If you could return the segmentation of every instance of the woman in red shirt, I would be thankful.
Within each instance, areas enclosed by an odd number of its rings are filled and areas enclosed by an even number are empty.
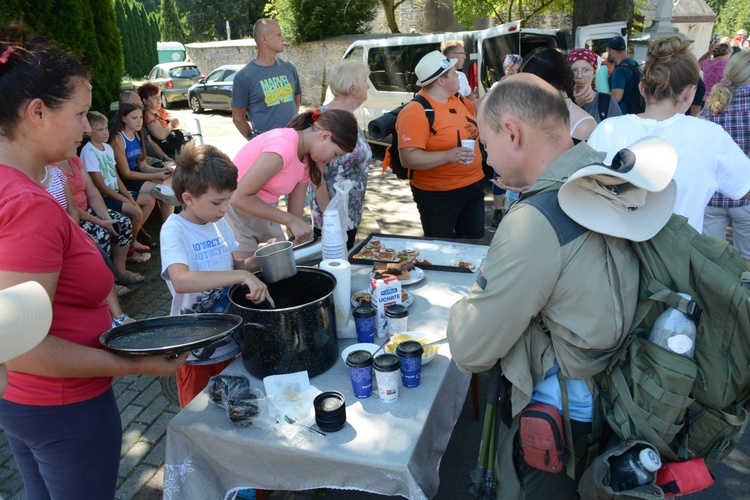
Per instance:
[[[122,434],[119,412],[111,386],[113,377],[130,374],[168,376],[184,363],[187,353],[172,360],[165,357],[126,358],[115,355],[102,347],[97,338],[112,325],[105,299],[113,285],[113,277],[93,242],[40,185],[45,165],[74,156],[84,133],[91,131],[85,115],[91,104],[91,86],[88,73],[73,57],[41,39],[28,37],[19,26],[0,27],[0,137],[0,290],[29,280],[42,284],[53,304],[53,320],[48,334],[36,348],[8,362],[8,387],[0,403],[0,424],[9,442],[29,498],[113,498],[115,494]]]

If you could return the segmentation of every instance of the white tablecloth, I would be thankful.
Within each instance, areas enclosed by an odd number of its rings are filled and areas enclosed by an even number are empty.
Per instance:
[[[448,344],[441,344],[436,358],[423,369],[420,387],[410,389],[402,388],[397,403],[382,403],[375,392],[370,398],[359,400],[354,397],[346,366],[340,358],[331,369],[309,380],[320,391],[335,390],[342,392],[346,399],[347,424],[339,432],[329,432],[325,438],[305,431],[294,440],[254,427],[240,428],[230,422],[224,410],[209,402],[208,396],[204,391],[169,423],[164,474],[164,498],[231,498],[238,488],[251,487],[269,490],[303,490],[317,488],[355,489],[385,495],[398,495],[413,499],[430,498],[436,494],[439,481],[439,464],[464,403],[471,374],[460,372],[451,360]],[[410,308],[409,330],[427,333],[433,336],[445,333],[450,306],[467,294],[475,278],[476,274],[428,271],[424,280],[406,288],[416,297]],[[367,286],[369,266],[352,265],[352,290],[361,290]],[[239,358],[224,371],[247,373]],[[339,340],[341,350],[357,340]],[[253,378],[253,384],[262,387],[262,381]]]

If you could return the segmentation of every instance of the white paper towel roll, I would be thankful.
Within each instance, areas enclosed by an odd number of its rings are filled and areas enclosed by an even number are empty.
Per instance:
[[[349,318],[351,307],[351,270],[349,262],[343,259],[329,259],[323,261],[319,264],[320,269],[330,272],[336,279],[337,283],[334,292],[334,301],[336,313],[336,320],[337,330],[339,338],[350,338],[351,334],[351,330],[346,328]],[[353,336],[356,337],[356,331]]]

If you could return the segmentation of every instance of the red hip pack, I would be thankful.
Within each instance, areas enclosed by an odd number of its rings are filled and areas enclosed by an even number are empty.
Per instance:
[[[565,446],[565,437],[562,417],[556,407],[541,403],[534,403],[527,406],[520,414],[519,429],[519,437],[525,461],[530,467],[550,473],[558,473],[564,470],[566,457]]]
[[[670,462],[664,463],[657,473],[656,483],[663,491],[666,497],[675,497],[689,494],[706,489],[714,484],[714,478],[707,467],[703,458],[696,458],[681,462]]]

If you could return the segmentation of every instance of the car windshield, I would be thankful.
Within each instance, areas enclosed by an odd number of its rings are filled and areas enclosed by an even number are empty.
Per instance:
[[[184,67],[180,67],[172,68],[169,72],[170,77],[175,78],[191,78],[195,77],[200,76],[200,72],[197,66],[186,66]]]

